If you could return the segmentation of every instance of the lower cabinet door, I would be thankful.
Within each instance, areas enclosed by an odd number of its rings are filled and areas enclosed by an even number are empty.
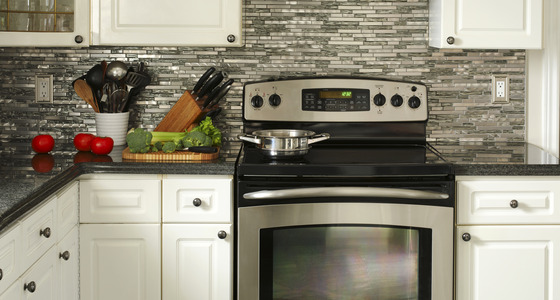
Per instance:
[[[53,247],[42,257],[22,276],[20,281],[23,286],[21,286],[24,295],[22,299],[47,300],[58,300],[57,272],[58,260],[56,259],[57,255],[56,247]]]
[[[80,228],[80,300],[154,300],[161,299],[161,275],[160,224],[82,224]]]
[[[78,226],[75,226],[61,241],[57,246],[58,248],[58,254],[57,256],[59,264],[59,272],[58,281],[60,294],[58,300],[74,300],[79,299],[79,247]]]
[[[193,299],[216,300],[229,300],[232,296],[232,248],[233,238],[230,224],[163,224],[163,231],[162,259],[163,271],[163,278],[162,295],[165,300]]]
[[[0,300],[16,300],[23,299],[23,290],[21,284],[19,280],[15,282],[9,287],[5,290],[3,294],[0,295]]]
[[[459,226],[457,230],[456,288],[457,294],[457,300],[494,300],[498,299],[519,300],[535,300],[556,299],[558,290],[554,291],[560,286],[560,265],[557,261],[560,257],[560,226],[531,225],[533,226]]]

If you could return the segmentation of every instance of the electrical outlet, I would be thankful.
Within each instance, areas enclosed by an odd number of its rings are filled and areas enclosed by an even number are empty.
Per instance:
[[[509,103],[509,78],[506,76],[492,76],[492,103],[501,104],[505,104]]]
[[[35,85],[36,103],[53,103],[53,75],[35,75]]]

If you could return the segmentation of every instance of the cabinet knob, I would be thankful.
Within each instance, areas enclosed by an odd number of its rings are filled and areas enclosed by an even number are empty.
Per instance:
[[[59,254],[59,258],[62,258],[63,260],[68,261],[70,257],[70,255],[69,251],[64,251],[64,252]]]
[[[36,283],[33,281],[30,282],[25,284],[24,285],[24,290],[26,290],[30,292],[30,293],[34,293],[36,289]]]
[[[236,38],[235,35],[231,34],[227,36],[227,41],[231,43],[235,42]]]
[[[455,38],[451,36],[449,36],[446,40],[449,45],[451,45],[455,43]]]
[[[51,229],[48,227],[42,230],[40,230],[40,235],[46,237],[44,238],[49,238],[51,235]]]
[[[195,198],[194,200],[193,198],[193,204],[196,208],[197,207],[201,206],[202,202],[203,201],[199,198]]]
[[[81,44],[84,40],[83,36],[79,35],[75,36],[75,41],[76,43]]]
[[[3,271],[4,270],[0,269],[0,280],[2,280],[3,276]]]
[[[224,231],[222,230],[218,232],[217,236],[221,239],[225,239],[227,237],[227,233]]]
[[[518,207],[519,205],[518,201],[514,199],[515,200],[511,200],[510,203],[510,207],[514,209]]]
[[[471,240],[471,235],[468,233],[463,233],[462,238],[465,242],[467,242]]]

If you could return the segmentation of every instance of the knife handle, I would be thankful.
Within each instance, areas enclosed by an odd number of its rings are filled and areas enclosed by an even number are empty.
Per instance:
[[[220,71],[207,81],[200,90],[197,96],[196,100],[198,100],[204,97],[208,93],[222,81],[224,77],[223,72]]]
[[[215,68],[214,67],[210,67],[200,78],[194,87],[192,91],[192,94],[197,94],[202,87],[206,81],[215,70]]]
[[[217,148],[216,147],[204,146],[194,146],[192,147],[188,147],[188,151],[199,153],[215,153],[217,152]]]

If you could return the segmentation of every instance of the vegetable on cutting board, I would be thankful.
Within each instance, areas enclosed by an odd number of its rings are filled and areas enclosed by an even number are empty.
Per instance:
[[[161,151],[165,153],[170,153],[187,148],[197,146],[213,146],[217,147],[221,146],[222,135],[220,130],[214,127],[211,118],[207,117],[205,120],[201,121],[199,125],[195,127],[190,131],[174,132],[166,132],[158,131],[150,132],[140,128],[131,129],[128,133],[126,139],[127,144],[131,153],[145,153]]]

